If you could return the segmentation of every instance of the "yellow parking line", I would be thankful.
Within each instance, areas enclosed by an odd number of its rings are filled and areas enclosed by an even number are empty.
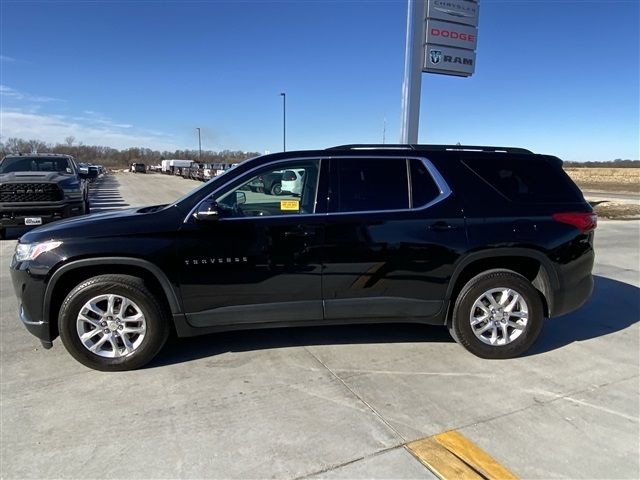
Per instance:
[[[465,463],[432,438],[426,438],[408,444],[407,448],[419,461],[440,478],[444,480],[452,480],[456,479],[467,480],[482,480],[484,479]]]
[[[407,445],[408,450],[434,473],[443,480],[466,479],[510,480],[517,480],[516,476],[472,442],[457,431],[450,431],[413,442]]]

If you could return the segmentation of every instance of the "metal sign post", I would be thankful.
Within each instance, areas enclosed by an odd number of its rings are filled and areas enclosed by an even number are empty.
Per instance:
[[[421,80],[424,48],[425,8],[425,0],[408,0],[407,21],[407,29],[405,51],[404,78],[402,88],[402,111],[400,143],[405,144],[417,144],[418,134],[421,87]]]
[[[467,77],[475,72],[479,3],[475,0],[408,0],[406,45],[405,50],[404,78],[402,88],[402,111],[400,143],[407,144],[418,143],[418,134],[422,72]]]

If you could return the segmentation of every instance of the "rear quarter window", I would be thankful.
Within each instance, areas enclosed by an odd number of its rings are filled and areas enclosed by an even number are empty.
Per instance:
[[[544,158],[519,157],[491,158],[472,158],[463,159],[462,163],[502,196],[513,202],[526,203],[556,203],[583,202],[583,196],[578,188],[563,170],[560,163]]]
[[[440,194],[440,189],[434,180],[431,174],[423,162],[417,159],[410,159],[410,165],[412,206],[415,208],[419,208],[424,206],[436,199]]]

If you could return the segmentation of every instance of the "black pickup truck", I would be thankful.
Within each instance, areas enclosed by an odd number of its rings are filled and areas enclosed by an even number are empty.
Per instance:
[[[17,154],[4,157],[0,162],[0,238],[4,238],[6,227],[35,226],[65,218],[89,213],[88,187],[87,180],[98,172],[81,173],[72,156],[57,154]]]

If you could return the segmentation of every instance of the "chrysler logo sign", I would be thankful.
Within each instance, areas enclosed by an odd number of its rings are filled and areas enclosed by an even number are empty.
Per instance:
[[[434,0],[433,4],[435,9],[446,14],[460,17],[473,18],[477,16],[477,6],[470,2],[465,1],[461,2],[456,2],[444,0]]]
[[[447,21],[469,25],[475,27],[478,23],[478,19],[479,7],[477,3],[473,1],[463,0],[427,0],[427,17],[434,19]]]

